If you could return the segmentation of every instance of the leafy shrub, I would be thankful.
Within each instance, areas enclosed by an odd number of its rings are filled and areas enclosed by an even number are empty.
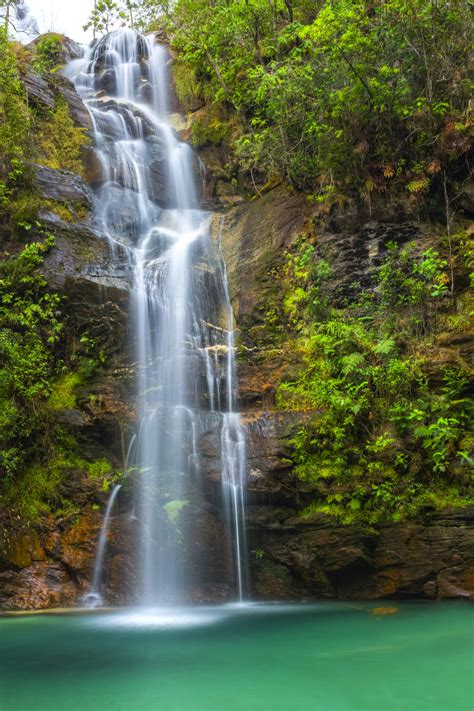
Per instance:
[[[41,73],[51,72],[57,68],[60,63],[61,58],[62,46],[61,35],[50,33],[40,37],[35,46],[34,58],[32,63],[35,70]]]
[[[312,413],[308,425],[300,426],[291,439],[296,474],[314,486],[315,501],[303,515],[320,511],[334,515],[343,521],[363,520],[370,522],[390,518],[397,520],[414,514],[422,507],[462,504],[474,496],[468,467],[472,464],[472,441],[468,437],[471,408],[468,396],[469,383],[461,368],[450,367],[443,370],[443,386],[434,392],[424,372],[428,363],[414,345],[431,337],[436,328],[436,301],[445,296],[446,262],[433,247],[418,254],[413,245],[402,247],[389,243],[385,259],[379,269],[371,300],[366,292],[360,302],[344,308],[333,308],[325,294],[325,280],[330,271],[326,262],[318,259],[313,246],[303,239],[287,257],[280,272],[281,299],[286,321],[283,332],[289,335],[288,349],[298,352],[299,368],[277,387],[277,404],[283,408],[305,409]],[[413,331],[409,324],[420,321],[421,313],[424,320],[423,332]]]
[[[84,168],[82,157],[82,149],[91,142],[84,128],[75,126],[66,102],[61,98],[56,101],[56,107],[51,110],[37,114],[35,125],[35,140],[38,162],[54,169],[69,170],[82,176]]]

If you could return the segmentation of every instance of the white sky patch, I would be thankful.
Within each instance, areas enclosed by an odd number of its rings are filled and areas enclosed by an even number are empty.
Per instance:
[[[37,20],[41,33],[52,31],[64,34],[79,43],[88,43],[92,38],[92,31],[84,32],[83,26],[87,21],[94,4],[94,0],[26,0],[31,13]]]

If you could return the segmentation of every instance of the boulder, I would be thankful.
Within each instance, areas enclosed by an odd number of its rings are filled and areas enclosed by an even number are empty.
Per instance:
[[[89,210],[92,208],[92,194],[90,189],[82,178],[78,175],[69,171],[61,170],[56,170],[40,164],[31,164],[35,174],[36,182],[40,195],[45,199],[61,201],[73,205],[77,203],[85,207]]]
[[[71,61],[82,57],[84,53],[84,50],[82,46],[70,38],[65,35],[60,35],[56,33],[45,33],[35,38],[32,42],[27,45],[28,49],[34,53],[37,45],[49,37],[58,39],[60,45],[60,49],[57,56],[58,64],[66,65]]]
[[[28,99],[32,104],[41,105],[50,108],[55,108],[55,100],[54,95],[47,81],[41,75],[29,68],[28,71],[23,75],[22,80],[25,87]]]
[[[72,118],[75,124],[90,131],[92,130],[92,121],[88,110],[79,95],[76,91],[73,84],[64,76],[57,74],[54,79],[54,85],[55,91],[61,95],[68,105]]]

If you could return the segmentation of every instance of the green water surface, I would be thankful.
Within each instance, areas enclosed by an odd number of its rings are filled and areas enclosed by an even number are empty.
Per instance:
[[[461,603],[347,603],[310,605],[203,608],[149,613],[116,612],[66,616],[54,615],[0,619],[0,711],[474,711],[473,608]],[[376,607],[392,608],[388,614],[373,614]]]

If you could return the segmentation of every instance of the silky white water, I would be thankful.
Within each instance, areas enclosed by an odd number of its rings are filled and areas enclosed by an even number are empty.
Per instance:
[[[137,414],[134,469],[139,472],[136,511],[140,531],[137,547],[137,599],[143,606],[181,604],[196,575],[188,544],[195,533],[190,525],[179,525],[184,513],[202,493],[199,438],[210,418],[219,422],[222,472],[221,516],[232,540],[236,597],[242,600],[246,593],[245,566],[246,552],[244,521],[246,465],[244,433],[236,407],[235,349],[233,317],[221,255],[212,247],[209,232],[210,215],[200,211],[194,171],[195,158],[190,147],[177,139],[168,122],[168,56],[166,50],[155,43],[154,37],[143,37],[128,29],[113,32],[88,49],[84,58],[71,63],[68,72],[88,108],[93,122],[95,153],[101,168],[95,187],[95,214],[111,245],[111,258],[131,275],[130,324],[134,346],[137,377]]]
[[[100,593],[101,585],[101,579],[104,559],[107,541],[108,528],[115,501],[122,485],[116,485],[113,489],[107,505],[101,530],[98,543],[91,589],[84,599],[85,604],[90,607],[95,607],[102,604],[102,598]]]

